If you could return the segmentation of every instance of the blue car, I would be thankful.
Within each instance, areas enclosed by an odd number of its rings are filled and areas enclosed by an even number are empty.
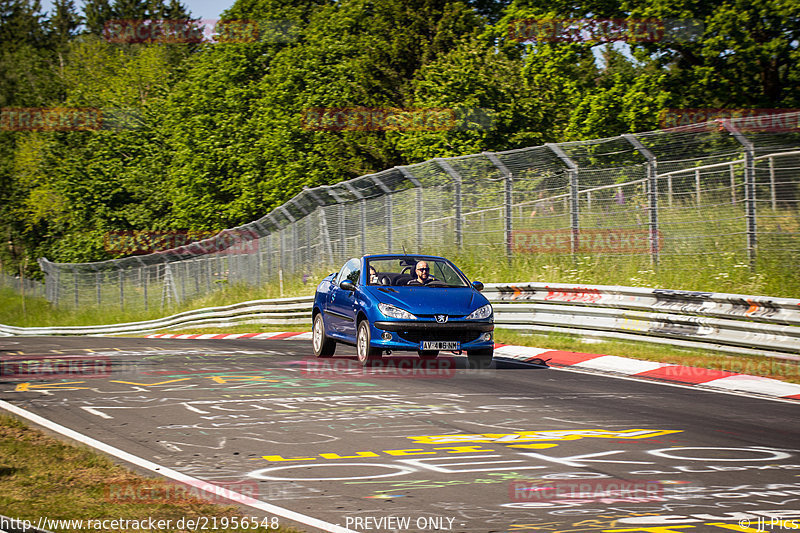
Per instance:
[[[471,367],[485,368],[491,364],[494,349],[493,332],[493,308],[482,293],[483,283],[470,281],[456,266],[445,258],[425,255],[387,254],[365,256],[348,260],[338,273],[328,274],[317,287],[312,315],[313,325],[312,335],[313,349],[317,357],[332,357],[338,342],[356,346],[359,361],[364,365],[381,358],[384,352],[401,351],[416,351],[422,359],[437,357],[440,351],[466,352]]]

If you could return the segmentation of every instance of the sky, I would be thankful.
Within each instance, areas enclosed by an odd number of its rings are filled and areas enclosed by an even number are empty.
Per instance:
[[[233,5],[234,0],[182,0],[182,2],[189,10],[194,18],[207,19],[218,19],[221,13]],[[51,12],[53,3],[52,0],[42,0],[42,12]],[[76,0],[75,3],[77,8],[82,12],[83,4],[83,0]]]

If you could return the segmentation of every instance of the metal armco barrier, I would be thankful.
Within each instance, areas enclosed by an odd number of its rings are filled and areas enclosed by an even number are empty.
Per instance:
[[[487,284],[484,291],[493,304],[496,324],[511,329],[569,333],[630,340],[640,340],[683,346],[711,348],[723,351],[763,355],[800,361],[800,300],[794,299],[719,293],[626,287],[543,283],[521,284]]]
[[[54,335],[106,335],[150,333],[164,329],[173,329],[211,327],[224,327],[242,324],[292,325],[311,325],[311,306],[314,297],[304,297],[249,301],[227,306],[213,307],[184,312],[156,320],[97,326],[27,327],[17,327],[0,325],[0,336],[22,335],[27,336]]]
[[[494,305],[496,323],[499,327],[532,332],[557,332],[716,349],[729,352],[755,354],[800,361],[800,300],[732,294],[611,286],[601,286],[546,283],[495,283],[485,285],[484,293]],[[189,311],[156,320],[104,326],[23,328],[0,325],[0,335],[94,335],[139,334],[168,329],[222,327],[239,324],[310,325],[312,296],[252,301],[226,306]]]

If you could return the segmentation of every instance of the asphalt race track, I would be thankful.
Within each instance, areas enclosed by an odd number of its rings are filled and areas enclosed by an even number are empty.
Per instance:
[[[238,500],[248,516],[272,517],[308,531],[619,532],[706,532],[774,530],[800,523],[800,404],[578,372],[506,363],[487,370],[466,370],[462,359],[444,355],[431,363],[393,355],[377,368],[364,370],[356,364],[353,349],[339,345],[334,359],[313,359],[310,340],[193,340],[71,337],[0,338],[0,400],[164,468],[247,497]],[[112,485],[105,493],[111,504],[137,496]]]

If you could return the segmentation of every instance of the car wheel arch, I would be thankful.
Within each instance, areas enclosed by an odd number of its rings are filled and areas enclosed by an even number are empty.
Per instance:
[[[360,323],[365,320],[369,321],[369,320],[366,314],[363,310],[359,310],[359,311],[356,316],[355,323],[356,329],[357,329]]]

